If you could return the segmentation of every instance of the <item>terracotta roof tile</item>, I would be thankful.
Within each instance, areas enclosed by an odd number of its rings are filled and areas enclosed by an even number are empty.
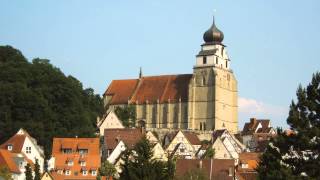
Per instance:
[[[114,149],[120,141],[120,140],[124,142],[124,143],[127,147],[132,148],[143,136],[141,129],[131,129],[125,128],[127,129],[105,129],[104,136],[104,138],[106,149]]]
[[[26,135],[22,135],[16,134],[13,136],[4,143],[1,145],[0,146],[1,149],[7,149],[8,145],[12,145],[12,151],[10,152],[16,153],[20,153],[22,150],[24,142],[26,138]]]
[[[244,152],[239,154],[239,160],[241,163],[245,163],[248,164],[248,169],[253,170],[256,168],[260,160],[259,158],[261,154],[261,153],[248,152]]]
[[[110,102],[110,104],[127,104],[134,92],[138,84],[139,80],[137,79],[128,79],[126,80],[113,80],[104,94],[104,96],[112,96],[112,98]]]
[[[270,120],[266,119],[261,119],[251,118],[250,121],[251,122],[245,123],[242,133],[243,135],[247,135],[255,133],[269,133],[272,128],[270,126],[269,128]],[[261,128],[257,129],[259,124],[261,124]]]
[[[171,102],[179,102],[180,98],[182,102],[186,102],[188,99],[188,89],[189,83],[192,77],[192,74],[181,74],[179,75],[172,75],[150,76],[146,76],[139,79],[117,80],[113,80],[108,88],[104,94],[104,96],[107,95],[112,96],[111,100],[109,104],[127,104],[129,99],[132,104],[138,103],[141,104],[148,102],[149,103],[157,103],[158,99],[162,103],[170,101]]]
[[[19,168],[16,163],[15,164],[14,157],[15,155],[11,152],[7,150],[1,149],[0,150],[0,166],[4,166],[9,167],[7,168],[11,171],[9,172],[20,173],[21,173]]]
[[[55,169],[67,170],[65,169],[72,171],[70,176],[61,175],[57,174],[54,170],[51,175],[56,179],[92,179],[96,179],[96,176],[92,176],[89,171],[87,176],[82,176],[82,171],[83,166],[81,166],[81,160],[85,160],[85,166],[89,170],[93,168],[95,169],[99,168],[101,163],[100,156],[100,152],[99,148],[100,144],[99,138],[54,138],[53,141],[52,155],[55,159]],[[71,148],[72,152],[68,154],[63,153],[61,149],[62,147]],[[84,154],[80,154],[78,151],[79,149],[83,149],[88,148],[88,153]],[[67,161],[72,161],[74,165],[68,166]]]
[[[184,135],[192,145],[201,145],[201,142],[196,133],[190,132],[183,132]]]
[[[181,177],[189,171],[192,170],[199,169],[200,167],[200,161],[202,161],[202,168],[205,175],[209,180],[210,174],[210,168],[211,160],[209,159],[205,159],[201,160],[197,159],[178,159],[176,163],[176,176]],[[229,168],[232,168],[232,172],[234,172],[234,160],[230,159],[213,159],[212,168],[212,179],[219,180],[221,179],[226,180],[232,180],[234,176],[229,176]]]

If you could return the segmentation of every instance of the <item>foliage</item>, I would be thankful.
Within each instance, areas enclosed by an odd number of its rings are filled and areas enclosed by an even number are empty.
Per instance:
[[[215,154],[215,149],[212,148],[212,146],[208,146],[210,147],[208,148],[203,156],[205,158],[209,158],[210,159],[214,158]]]
[[[101,176],[105,176],[109,177],[110,176],[114,177],[117,172],[117,171],[114,165],[109,162],[110,161],[105,161],[105,163],[104,161],[99,169],[99,175]]]
[[[280,129],[278,129],[278,136],[271,141],[266,151],[261,158],[261,162],[258,168],[259,178],[263,180],[266,179],[318,179],[320,176],[320,72],[313,75],[311,83],[305,88],[299,87],[297,91],[297,103],[293,102],[290,107],[289,115],[287,121],[293,133],[288,135]]]
[[[94,94],[93,89],[84,89],[81,83],[75,78],[71,76],[65,76],[60,70],[49,63],[49,60],[43,59],[35,59],[31,62],[28,62],[21,52],[9,46],[0,46],[0,140],[0,144],[17,132],[19,128],[25,128],[44,148],[47,159],[51,151],[52,141],[53,137],[87,137],[93,137],[96,130],[96,117],[102,113],[103,109],[102,101],[99,95]]]
[[[136,111],[135,106],[130,105],[122,107],[118,106],[115,108],[115,112],[118,117],[122,122],[122,124],[126,127],[135,127],[136,117]]]
[[[36,159],[35,168],[34,169],[34,173],[35,175],[34,180],[40,180],[41,178],[40,170],[40,166],[38,160],[39,159]]]
[[[138,142],[132,150],[126,150],[123,155],[122,159],[124,163],[121,165],[122,171],[120,175],[120,179],[129,180],[147,180],[151,179],[156,180],[161,180],[172,179],[174,170],[173,162],[165,162],[159,161],[152,159],[153,154],[151,145],[148,140],[144,137],[141,141]]]
[[[0,166],[0,178],[1,176],[0,180],[2,178],[6,180],[12,180],[12,175],[9,169],[7,168],[9,167],[4,166]]]
[[[32,169],[29,163],[25,166],[25,174],[26,180],[33,180]]]

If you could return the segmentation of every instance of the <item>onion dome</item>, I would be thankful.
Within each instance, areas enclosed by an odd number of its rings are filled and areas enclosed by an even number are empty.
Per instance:
[[[204,33],[203,38],[206,44],[207,43],[221,43],[223,41],[224,37],[224,36],[223,32],[218,29],[215,24],[214,17],[213,18],[213,23],[211,27]]]

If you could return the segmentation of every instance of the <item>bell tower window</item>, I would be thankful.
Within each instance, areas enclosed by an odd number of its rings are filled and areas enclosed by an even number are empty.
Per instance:
[[[228,68],[228,61],[226,61],[226,68]]]
[[[207,64],[207,57],[205,56],[203,56],[203,64]]]

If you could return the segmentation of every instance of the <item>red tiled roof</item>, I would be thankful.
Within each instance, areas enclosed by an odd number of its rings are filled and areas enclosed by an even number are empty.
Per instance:
[[[178,159],[176,163],[176,174],[178,177],[182,177],[189,171],[193,170],[200,169],[200,161],[202,161],[202,166],[201,171],[202,169],[204,174],[209,180],[210,174],[210,168],[211,160],[209,159],[205,159],[201,160],[197,159]],[[232,168],[232,172],[234,172],[234,160],[230,159],[213,159],[212,168],[212,179],[219,180],[232,180],[234,175],[233,176],[229,176],[229,168]]]
[[[15,155],[9,151],[8,150],[0,149],[0,166],[3,166],[8,167],[9,171],[15,173],[21,173],[18,166],[17,165],[14,160],[14,157]]]
[[[239,180],[256,180],[258,176],[258,173],[253,171],[249,171],[251,172],[236,172],[236,175]]]
[[[141,129],[135,128],[137,129],[130,129],[127,128],[123,129],[105,129],[104,135],[104,139],[105,143],[107,149],[114,149],[120,141],[120,140],[124,142],[124,143],[127,147],[132,148],[143,136]]]
[[[184,135],[192,145],[201,145],[201,142],[196,133],[190,132],[183,132]]]
[[[260,153],[248,152],[244,152],[239,154],[239,159],[240,163],[244,163],[248,164],[248,169],[253,170],[256,168],[260,160],[259,158],[261,154]]]
[[[55,169],[68,169],[71,171],[71,175],[67,176],[57,174],[57,172],[52,172],[52,176],[56,179],[96,179],[96,176],[91,176],[91,174],[89,171],[87,176],[82,176],[82,170],[81,172],[82,167],[80,161],[85,159],[85,167],[88,169],[95,168],[99,168],[101,163],[100,156],[100,148],[99,150],[100,143],[99,138],[53,138],[52,156],[55,157]],[[73,149],[70,154],[64,154],[60,149],[64,147]],[[81,149],[86,148],[88,149],[88,153],[81,155],[77,150]],[[73,165],[68,167],[67,161],[72,159]],[[75,174],[76,171],[78,175]]]
[[[14,136],[13,136],[4,143],[1,145],[0,146],[1,149],[7,149],[8,145],[12,145],[12,151],[10,152],[16,153],[20,153],[22,150],[24,142],[26,138],[26,135],[15,134]]]
[[[251,122],[245,123],[242,133],[244,135],[246,135],[256,133],[269,133],[271,129],[269,126],[270,122],[270,120],[266,119],[261,119],[251,118],[250,121]],[[261,124],[262,127],[258,129],[257,129],[259,124]]]
[[[110,104],[127,104],[133,94],[133,93],[137,86],[139,81],[138,79],[129,79],[125,80],[113,80],[104,94],[104,96],[112,96],[112,98],[110,102]]]
[[[132,104],[138,103],[141,104],[148,102],[149,103],[156,103],[159,99],[160,103],[171,101],[169,102],[177,102],[181,99],[182,102],[186,102],[188,99],[188,89],[189,83],[192,77],[192,74],[183,74],[179,75],[172,75],[150,76],[143,77],[140,79],[117,80],[113,80],[104,95],[108,95],[113,96],[109,104],[127,104],[129,99]]]

